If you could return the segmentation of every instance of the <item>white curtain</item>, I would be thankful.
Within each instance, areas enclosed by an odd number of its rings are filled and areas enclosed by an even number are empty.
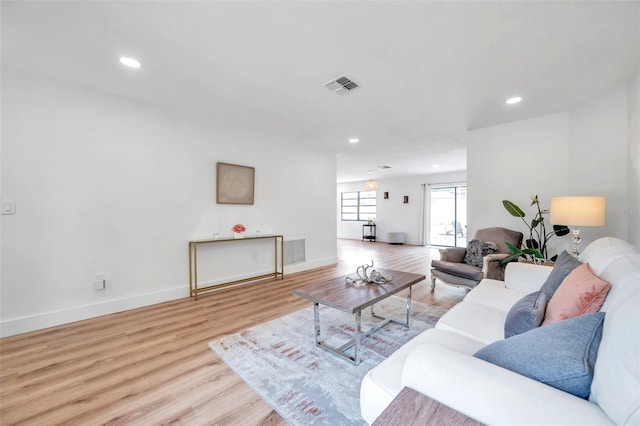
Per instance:
[[[427,238],[429,225],[428,226],[429,220],[430,198],[430,190],[427,184],[421,184],[421,214],[420,237],[420,245],[424,246],[428,244]]]

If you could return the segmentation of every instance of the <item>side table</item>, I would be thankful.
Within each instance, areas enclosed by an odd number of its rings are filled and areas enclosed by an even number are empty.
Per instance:
[[[375,421],[372,426],[405,425],[446,425],[477,426],[483,424],[410,388],[404,387],[392,402]]]
[[[376,241],[376,225],[374,224],[363,224],[362,233],[362,241],[367,240],[374,242]]]

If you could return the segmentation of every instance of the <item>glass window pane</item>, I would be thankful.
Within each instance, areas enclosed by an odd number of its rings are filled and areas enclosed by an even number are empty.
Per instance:
[[[466,216],[467,186],[461,186],[459,187],[453,186],[451,187],[431,188],[430,229],[429,244],[436,245],[466,247],[467,242],[466,237],[466,231],[467,223]]]
[[[342,193],[342,199],[345,200],[349,199],[353,199],[357,200],[358,196],[358,193],[356,192],[345,192],[347,193]]]
[[[376,191],[364,191],[360,192],[347,192],[341,193],[341,220],[351,220],[366,221],[370,219],[375,220],[376,208]]]

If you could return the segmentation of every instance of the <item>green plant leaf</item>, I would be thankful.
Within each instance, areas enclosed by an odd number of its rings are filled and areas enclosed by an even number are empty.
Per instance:
[[[521,249],[515,246],[510,243],[505,241],[505,245],[512,251],[512,254],[499,261],[499,265],[504,265],[509,262],[516,258],[521,256],[525,257],[528,256],[532,256],[536,258],[543,259],[542,255],[538,249],[532,248]]]
[[[559,237],[562,236],[566,235],[570,233],[570,229],[567,226],[563,225],[553,225],[554,234]]]
[[[512,216],[521,218],[525,217],[525,213],[516,205],[510,201],[508,200],[502,200],[503,205],[504,207]]]
[[[502,266],[510,262],[523,254],[520,253],[514,253],[506,257],[499,261],[499,265]]]
[[[522,253],[522,250],[519,248],[510,243],[505,241],[505,245],[514,253],[518,254]]]
[[[532,255],[536,257],[536,258],[543,259],[543,257],[539,250],[530,248],[522,250],[522,252],[523,254]]]
[[[527,239],[525,242],[525,246],[530,249],[539,249],[540,247],[539,243],[537,240],[533,239]]]

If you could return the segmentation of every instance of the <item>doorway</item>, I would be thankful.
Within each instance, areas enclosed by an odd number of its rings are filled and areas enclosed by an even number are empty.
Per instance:
[[[467,247],[467,188],[466,184],[450,184],[439,186],[430,186],[430,211],[429,244],[435,246],[458,247]]]

